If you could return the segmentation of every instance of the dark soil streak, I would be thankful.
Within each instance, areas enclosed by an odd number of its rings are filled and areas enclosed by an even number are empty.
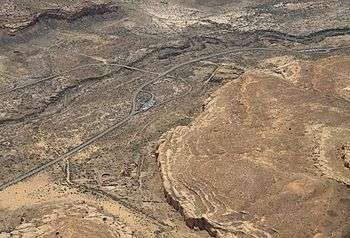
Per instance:
[[[104,14],[116,12],[121,8],[108,2],[103,4],[96,4],[84,7],[75,12],[73,11],[68,11],[60,8],[56,9],[48,9],[44,12],[38,13],[29,20],[27,24],[22,25],[17,28],[11,29],[12,33],[20,31],[28,28],[33,26],[42,21],[51,19],[58,20],[74,21],[81,18],[88,16],[102,15]],[[0,29],[4,30],[8,30],[9,28],[3,25],[0,25]]]
[[[249,36],[249,34],[257,36],[259,39],[268,38],[296,43],[304,44],[317,43],[322,41],[329,37],[348,35],[350,34],[350,28],[336,28],[332,29],[327,29],[310,33],[311,34],[299,35],[293,35],[286,33],[276,31],[272,30],[261,30],[255,31],[251,33],[247,33]]]
[[[79,80],[77,84],[68,86],[64,88],[58,92],[54,95],[49,97],[49,99],[33,112],[31,112],[22,116],[16,118],[12,118],[0,119],[0,127],[9,124],[14,124],[33,120],[39,118],[41,114],[43,114],[49,107],[62,103],[63,99],[70,94],[71,94],[77,91],[77,89],[89,82],[100,80],[109,76],[110,76],[111,73],[106,73],[106,74],[94,77],[90,77],[80,80]]]

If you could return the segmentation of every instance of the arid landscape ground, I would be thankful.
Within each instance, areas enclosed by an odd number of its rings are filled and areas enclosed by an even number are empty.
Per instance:
[[[0,238],[15,237],[117,237],[158,238],[243,237],[350,238],[350,3],[344,0],[282,0],[233,1],[224,0],[1,0],[0,13]]]

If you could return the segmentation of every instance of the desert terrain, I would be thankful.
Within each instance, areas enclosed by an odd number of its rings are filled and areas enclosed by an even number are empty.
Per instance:
[[[133,237],[137,238],[156,237],[188,238],[215,237],[275,237],[350,238],[350,4],[344,0],[259,1],[196,0],[2,0],[0,12],[0,238],[15,237]]]

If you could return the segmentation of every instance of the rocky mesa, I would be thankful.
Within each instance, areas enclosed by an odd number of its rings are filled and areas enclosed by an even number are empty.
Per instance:
[[[313,61],[296,60],[291,57],[275,57],[261,63],[261,70],[249,70],[238,80],[230,82],[217,91],[208,102],[203,113],[189,127],[177,127],[163,137],[157,153],[162,175],[165,192],[169,202],[182,213],[189,226],[207,230],[213,236],[224,237],[350,237],[350,196],[349,189],[350,181],[349,152],[350,131],[349,74],[350,57],[330,57]]]
[[[0,238],[63,237],[82,238],[205,238],[209,237],[350,238],[350,156],[349,152],[350,108],[350,27],[349,2],[344,0],[256,0],[1,0],[0,12]]]

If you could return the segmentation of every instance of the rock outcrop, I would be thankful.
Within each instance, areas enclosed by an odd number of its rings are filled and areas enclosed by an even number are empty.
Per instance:
[[[13,33],[24,29],[36,24],[38,22],[45,19],[52,19],[72,21],[85,16],[109,13],[115,12],[118,10],[118,6],[108,1],[101,0],[95,1],[91,0],[87,1],[63,1],[59,0],[51,1],[21,1],[5,0],[2,4],[2,8],[0,11],[0,30],[5,30],[6,32]]]
[[[331,57],[312,62],[298,61],[289,57],[280,57],[265,61],[261,70],[248,71],[239,80],[230,82],[217,91],[208,103],[204,112],[188,127],[177,127],[164,136],[157,152],[162,174],[165,192],[169,202],[183,214],[187,224],[191,227],[207,230],[213,236],[222,237],[350,237],[350,189],[349,148],[350,134],[349,67],[350,59],[342,57]]]

